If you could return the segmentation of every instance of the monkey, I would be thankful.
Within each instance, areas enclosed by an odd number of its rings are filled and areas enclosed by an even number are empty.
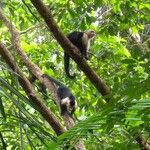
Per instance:
[[[60,107],[61,113],[59,113],[63,116],[66,112],[71,118],[74,113],[77,105],[76,102],[75,97],[71,92],[69,88],[62,83],[46,74],[43,74],[42,77],[45,78],[46,78],[57,85],[58,89],[57,87],[57,94],[58,98],[60,101]],[[46,100],[48,97],[45,96],[47,95],[46,86],[44,84],[40,83],[39,82],[39,87],[40,87],[39,91],[43,93]],[[32,83],[36,81],[34,80],[37,80],[36,76],[32,75],[29,79],[29,81]]]
[[[87,30],[89,31],[82,32],[76,31],[70,33],[70,35],[69,33],[67,37],[72,43],[73,44],[78,48],[81,53],[82,57],[86,59],[86,60],[90,60],[89,59],[88,53],[90,48],[90,43],[91,41],[96,35],[95,31],[91,30]],[[75,77],[75,73],[74,75],[70,75],[69,70],[69,65],[70,57],[68,53],[64,52],[64,66],[66,75],[71,79],[74,79]]]
[[[60,99],[60,104],[61,114],[62,116],[66,113],[72,117],[73,113],[75,112],[76,104],[75,96],[71,93],[70,89],[62,83],[46,74],[43,74],[42,77],[45,78],[46,78],[57,85],[58,86],[57,90],[57,94],[59,101]]]

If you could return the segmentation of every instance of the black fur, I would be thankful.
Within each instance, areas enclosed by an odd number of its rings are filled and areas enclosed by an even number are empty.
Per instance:
[[[55,79],[45,74],[44,74],[41,76],[45,78],[45,77],[56,84],[58,87],[57,91],[57,95],[60,100],[61,115],[65,115],[63,114],[67,113],[72,116],[73,112],[74,114],[75,108],[75,98],[73,94],[71,92],[68,87],[67,87],[62,83]],[[66,99],[64,98],[68,98],[69,102],[68,100],[69,107],[68,105],[63,103],[63,99]]]
[[[85,59],[89,59],[87,57],[87,52],[86,45],[83,44],[82,39],[84,32],[81,32],[75,31],[71,33],[67,36],[68,38],[72,43],[73,44],[79,49],[82,55]],[[67,76],[72,79],[75,78],[75,75],[70,75],[69,70],[69,64],[70,58],[69,53],[68,55],[65,51],[64,53],[64,65],[65,71]]]

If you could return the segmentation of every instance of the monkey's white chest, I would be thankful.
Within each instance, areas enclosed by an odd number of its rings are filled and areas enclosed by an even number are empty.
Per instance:
[[[89,51],[90,47],[90,40],[88,40],[87,45],[87,51]]]
[[[67,97],[61,100],[61,105],[64,105],[68,107],[70,106],[70,101],[69,97]]]
[[[87,46],[86,47],[86,51],[89,51],[90,47],[90,40],[92,39],[89,39],[87,34],[84,33],[82,39],[83,45]]]

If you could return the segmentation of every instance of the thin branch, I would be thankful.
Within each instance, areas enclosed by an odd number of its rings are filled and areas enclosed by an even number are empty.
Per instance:
[[[30,32],[37,28],[41,28],[45,26],[45,24],[39,24],[34,26],[33,26],[25,30],[20,32],[20,36],[22,34],[27,34],[25,33]]]
[[[28,5],[29,4],[26,4],[25,0],[22,0],[23,4],[27,7],[28,11],[32,14],[35,19],[40,22],[38,18],[36,16],[32,11]]]

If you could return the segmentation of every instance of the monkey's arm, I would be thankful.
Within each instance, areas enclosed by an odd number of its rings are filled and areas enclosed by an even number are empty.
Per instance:
[[[69,67],[70,57],[65,51],[64,53],[64,64],[65,72],[68,77],[72,79],[75,78],[75,75],[71,76],[73,75],[70,75],[69,71]]]
[[[88,42],[90,42],[86,33],[84,33],[82,37],[82,54],[84,58],[88,60],[89,59],[88,55],[88,52],[90,47],[90,43]]]

